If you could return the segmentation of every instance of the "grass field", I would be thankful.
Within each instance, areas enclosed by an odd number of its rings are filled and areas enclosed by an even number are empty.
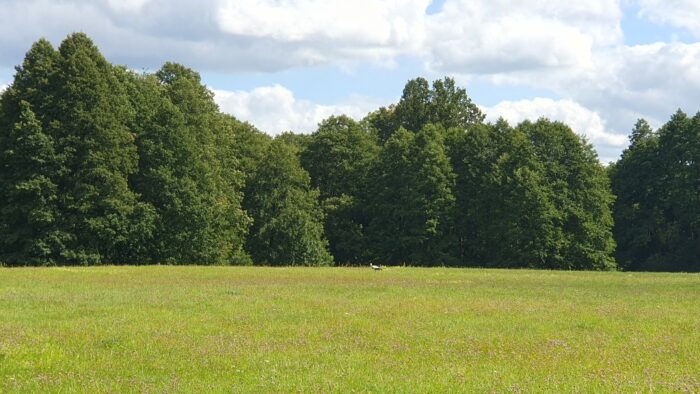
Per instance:
[[[0,392],[287,392],[291,391],[338,392],[700,392],[700,276],[696,274],[650,274],[394,268],[375,273],[368,268],[294,268],[154,267],[53,268],[49,269],[0,269]]]

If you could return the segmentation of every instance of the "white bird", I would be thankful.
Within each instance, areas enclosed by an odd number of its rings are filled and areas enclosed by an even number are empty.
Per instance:
[[[379,265],[370,264],[370,266],[373,270],[377,271],[382,269],[383,268]]]

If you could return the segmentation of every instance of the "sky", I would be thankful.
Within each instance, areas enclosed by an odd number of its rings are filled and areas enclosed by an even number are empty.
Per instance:
[[[447,76],[454,77],[493,122],[501,116],[512,123],[544,117],[565,122],[594,145],[603,163],[616,160],[629,141],[627,136],[638,118],[646,118],[653,127],[660,127],[678,108],[693,114],[700,109],[700,17],[700,0],[417,0],[0,0],[0,90],[12,82],[14,69],[34,41],[43,36],[56,45],[71,32],[86,32],[110,61],[136,70],[155,71],[166,61],[179,62],[200,72],[221,109],[273,135],[284,131],[313,132],[319,122],[330,115],[344,113],[358,119],[381,106],[397,102],[406,81],[420,76],[432,80]]]

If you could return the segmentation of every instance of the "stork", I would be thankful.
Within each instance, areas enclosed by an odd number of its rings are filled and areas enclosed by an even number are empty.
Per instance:
[[[376,271],[381,270],[382,270],[382,267],[379,265],[371,264],[370,262],[370,267],[374,270]]]

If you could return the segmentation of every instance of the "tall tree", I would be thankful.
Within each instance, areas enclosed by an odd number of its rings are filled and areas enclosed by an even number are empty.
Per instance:
[[[52,265],[60,262],[66,236],[57,226],[58,212],[57,207],[58,189],[54,180],[61,167],[58,157],[55,152],[52,139],[43,132],[40,122],[36,118],[28,102],[20,101],[21,112],[19,120],[4,138],[0,151],[0,184],[3,185],[0,195],[0,260],[12,265]]]
[[[640,119],[635,126],[630,136],[630,145],[623,153],[619,161],[609,169],[613,193],[617,196],[614,206],[614,232],[618,245],[616,256],[619,266],[626,270],[636,270],[643,269],[648,259],[661,246],[661,240],[657,236],[657,230],[663,220],[663,215],[660,209],[657,188],[662,186],[659,182],[658,137],[645,120]]]
[[[61,234],[57,227],[58,214],[56,205],[57,195],[57,179],[62,170],[61,156],[56,155],[53,138],[46,133],[42,119],[47,117],[52,107],[52,99],[50,95],[50,78],[55,71],[59,55],[47,40],[41,39],[32,45],[21,66],[16,67],[14,82],[0,95],[0,186],[0,256],[0,260],[10,264],[28,264],[45,265],[60,262],[66,234]],[[37,117],[36,108],[41,112]]]
[[[57,153],[65,157],[66,173],[59,181],[59,205],[62,212],[62,226],[74,236],[64,256],[67,262],[85,264],[137,262],[138,256],[133,253],[152,230],[153,212],[148,205],[139,202],[136,195],[129,189],[128,176],[136,171],[138,159],[133,133],[127,127],[128,118],[132,112],[125,90],[116,75],[114,69],[104,58],[88,37],[81,33],[76,33],[64,40],[59,48],[60,59],[50,82],[54,101],[52,108],[55,112],[49,115]]]
[[[13,83],[3,94],[3,108],[4,116],[8,117],[10,124],[3,125],[8,131],[12,128],[11,124],[17,121],[22,111],[20,103],[24,101],[29,103],[39,122],[46,126],[48,122],[56,112],[52,95],[51,80],[57,69],[57,64],[60,59],[60,55],[46,39],[41,39],[33,44],[25,56],[22,65],[15,68],[16,72]]]
[[[374,181],[371,191],[370,210],[372,217],[369,229],[373,243],[373,252],[377,261],[394,264],[443,265],[453,263],[450,249],[452,245],[449,233],[450,218],[454,208],[454,175],[447,156],[442,138],[442,131],[438,126],[428,125],[419,132],[414,134],[402,129],[393,135],[383,147],[371,176]]]
[[[137,142],[140,158],[139,172],[132,177],[133,186],[146,202],[154,206],[158,215],[155,234],[150,249],[153,262],[184,264],[189,263],[211,264],[244,263],[250,261],[242,248],[250,220],[241,207],[243,180],[234,148],[234,137],[232,128],[219,113],[211,93],[201,84],[198,73],[179,65],[168,63],[155,76],[133,77],[131,98],[137,111],[133,126],[137,133]]]
[[[431,117],[430,122],[440,124],[447,129],[452,128],[465,129],[472,125],[478,124],[484,122],[485,116],[476,104],[474,104],[468,96],[465,89],[457,87],[454,78],[445,77],[444,79],[434,81],[431,93]]]
[[[546,119],[541,119],[536,122],[525,121],[517,127],[528,136],[538,160],[544,166],[544,178],[550,189],[551,201],[558,212],[554,222],[562,237],[555,241],[556,249],[547,258],[546,267],[564,269],[614,269],[616,265],[612,255],[615,248],[615,242],[612,236],[612,206],[614,198],[611,192],[607,173],[600,163],[593,147],[561,122],[552,122]]]
[[[544,267],[554,247],[556,233],[552,218],[556,215],[543,175],[543,170],[527,137],[522,131],[512,128],[503,120],[499,120],[495,125],[472,127],[454,146],[453,161],[457,175],[455,227],[460,261],[470,265],[508,267]]]
[[[359,264],[365,262],[367,246],[365,231],[368,221],[364,200],[369,180],[369,170],[373,164],[379,149],[374,137],[357,122],[346,116],[326,118],[320,125],[318,129],[313,135],[301,155],[302,166],[310,173],[312,186],[319,189],[326,216],[325,229],[335,261],[340,264]]]
[[[403,90],[402,96],[395,109],[394,113],[398,121],[398,125],[409,131],[417,132],[426,124],[434,120],[432,94],[429,83],[425,78],[417,78],[407,82]]]
[[[664,240],[665,246],[658,257],[653,261],[654,269],[685,271],[700,271],[700,263],[698,257],[700,253],[700,113],[691,118],[679,110],[659,131],[659,155],[661,162],[657,169],[662,169],[661,188],[657,193],[661,194],[660,203],[665,223],[658,230]]]
[[[619,243],[618,257],[623,268],[633,270],[698,271],[700,267],[697,258],[700,253],[700,207],[700,163],[700,114],[691,118],[679,110],[658,132],[654,133],[646,122],[640,120],[631,134],[631,144],[611,170],[613,189],[617,196],[615,211],[616,226],[615,233]]]
[[[327,248],[328,243],[324,236],[323,223],[324,217],[319,202],[319,191],[311,188],[308,173],[301,167],[295,148],[279,140],[275,140],[269,146],[260,165],[250,178],[246,187],[244,206],[253,219],[253,223],[247,244],[247,249],[256,263],[274,265],[331,265],[334,261]]]

